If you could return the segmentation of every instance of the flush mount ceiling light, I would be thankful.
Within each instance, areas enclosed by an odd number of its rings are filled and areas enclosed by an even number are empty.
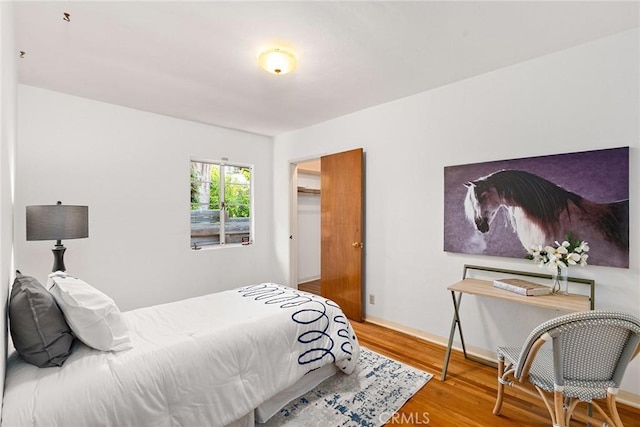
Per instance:
[[[296,64],[296,59],[293,54],[280,48],[273,48],[263,52],[259,56],[259,63],[262,68],[270,73],[282,75],[294,71]]]

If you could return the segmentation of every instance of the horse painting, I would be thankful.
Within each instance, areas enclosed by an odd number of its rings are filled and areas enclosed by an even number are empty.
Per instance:
[[[465,214],[479,232],[486,233],[490,231],[494,219],[501,208],[505,209],[509,222],[524,248],[528,249],[534,245],[546,245],[564,241],[567,232],[572,232],[576,238],[587,241],[590,246],[590,257],[596,264],[623,267],[629,267],[629,199],[607,203],[597,203],[584,198],[532,173],[520,170],[501,170],[465,184],[467,191],[464,202]]]

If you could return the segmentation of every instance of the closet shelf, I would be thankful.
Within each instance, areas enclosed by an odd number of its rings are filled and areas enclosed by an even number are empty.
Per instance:
[[[300,193],[311,194],[315,195],[319,195],[321,194],[321,190],[319,189],[315,189],[304,187],[297,186],[297,192]]]

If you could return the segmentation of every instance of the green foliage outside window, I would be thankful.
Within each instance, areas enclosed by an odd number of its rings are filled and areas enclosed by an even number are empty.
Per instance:
[[[192,164],[190,171],[190,196],[191,210],[195,210],[198,209],[199,195],[198,191],[200,183],[199,176],[198,178],[198,173]]]
[[[242,167],[226,166],[225,173],[225,185],[224,189],[225,201],[225,209],[228,213],[229,218],[250,217],[250,169]],[[220,209],[220,166],[211,167],[209,191],[209,204],[208,208],[213,210]],[[191,210],[196,210],[200,208],[199,199],[199,188],[203,180],[201,178],[197,170],[192,165],[190,177],[191,185],[190,191],[191,195]]]
[[[220,175],[220,170],[219,166],[211,167],[210,186],[209,200],[210,206],[209,204],[209,209],[219,209],[220,205],[220,193],[219,189]]]
[[[248,168],[234,167],[227,166],[225,170],[225,186],[224,190],[225,208],[230,218],[250,217],[249,205],[250,197],[250,171]],[[211,190],[210,203],[219,206],[219,193],[218,189],[219,177],[219,171],[215,171],[216,175],[216,179],[214,179],[214,171],[212,168]],[[216,184],[214,192],[214,182]]]

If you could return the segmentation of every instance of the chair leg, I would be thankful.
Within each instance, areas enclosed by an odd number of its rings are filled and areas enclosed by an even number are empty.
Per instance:
[[[534,386],[537,392],[538,392],[538,396],[542,401],[546,408],[548,412],[553,424],[556,424],[556,417],[555,410],[554,406],[550,403],[550,399],[548,399],[547,395],[544,390],[537,386]]]
[[[505,366],[503,357],[499,357],[498,364],[498,382],[496,402],[493,411],[493,415],[499,415],[501,411],[502,404],[504,395],[504,381],[503,377],[504,371],[504,366]]]
[[[555,419],[554,421],[553,419],[554,425],[561,426],[566,426],[565,419],[564,406],[564,396],[562,392],[557,390],[553,392],[554,399]]]
[[[580,402],[579,400],[574,398],[571,398],[567,400],[567,402],[565,414],[565,425],[568,426],[570,425],[570,421],[576,407]]]
[[[608,392],[606,400],[609,411],[613,421],[616,427],[623,427],[622,421],[617,410],[616,399],[616,395]]]

